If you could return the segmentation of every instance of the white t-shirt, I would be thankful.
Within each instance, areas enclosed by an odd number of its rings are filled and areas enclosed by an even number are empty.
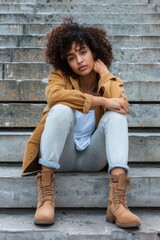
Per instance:
[[[82,151],[90,144],[91,137],[95,130],[96,123],[95,118],[95,112],[94,110],[90,110],[87,114],[84,114],[79,111],[75,111],[75,116],[74,133],[74,140],[76,147],[77,150]]]

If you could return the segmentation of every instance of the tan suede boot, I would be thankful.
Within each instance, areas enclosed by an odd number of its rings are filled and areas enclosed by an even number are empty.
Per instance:
[[[53,224],[54,222],[55,203],[54,196],[55,180],[55,176],[52,170],[48,171],[42,171],[36,176],[36,180],[38,188],[38,200],[37,209],[34,218],[34,223],[37,224]]]
[[[110,181],[109,201],[108,207],[107,210],[106,221],[111,222],[115,222],[118,227],[125,228],[137,227],[140,226],[140,219],[128,209],[126,199],[126,188],[129,181],[129,180],[126,174],[121,174],[118,176],[111,176]]]

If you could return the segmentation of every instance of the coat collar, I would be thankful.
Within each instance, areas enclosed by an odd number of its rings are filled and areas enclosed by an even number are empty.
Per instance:
[[[70,80],[74,88],[74,89],[79,90],[80,90],[79,83],[78,79],[76,79],[72,77],[70,77]]]

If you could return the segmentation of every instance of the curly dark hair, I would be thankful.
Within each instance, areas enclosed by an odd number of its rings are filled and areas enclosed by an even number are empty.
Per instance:
[[[67,61],[67,55],[71,48],[72,43],[74,42],[82,47],[85,43],[89,47],[91,51],[94,55],[95,59],[101,59],[106,65],[109,69],[113,59],[112,47],[107,37],[107,33],[102,29],[98,27],[90,26],[84,26],[75,22],[70,18],[69,19],[65,19],[63,23],[56,27],[50,32],[46,36],[47,41],[46,50],[45,48],[46,61],[53,66],[55,70],[60,70],[68,76],[77,77],[70,67]]]

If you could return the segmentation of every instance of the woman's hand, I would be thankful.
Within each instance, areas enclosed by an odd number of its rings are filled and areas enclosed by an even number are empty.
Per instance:
[[[93,70],[100,75],[101,78],[102,76],[109,73],[109,71],[106,65],[99,59],[97,61],[96,59]]]
[[[104,98],[104,106],[103,104],[104,108],[105,108],[111,111],[113,111],[123,114],[128,114],[128,101],[124,98]]]

